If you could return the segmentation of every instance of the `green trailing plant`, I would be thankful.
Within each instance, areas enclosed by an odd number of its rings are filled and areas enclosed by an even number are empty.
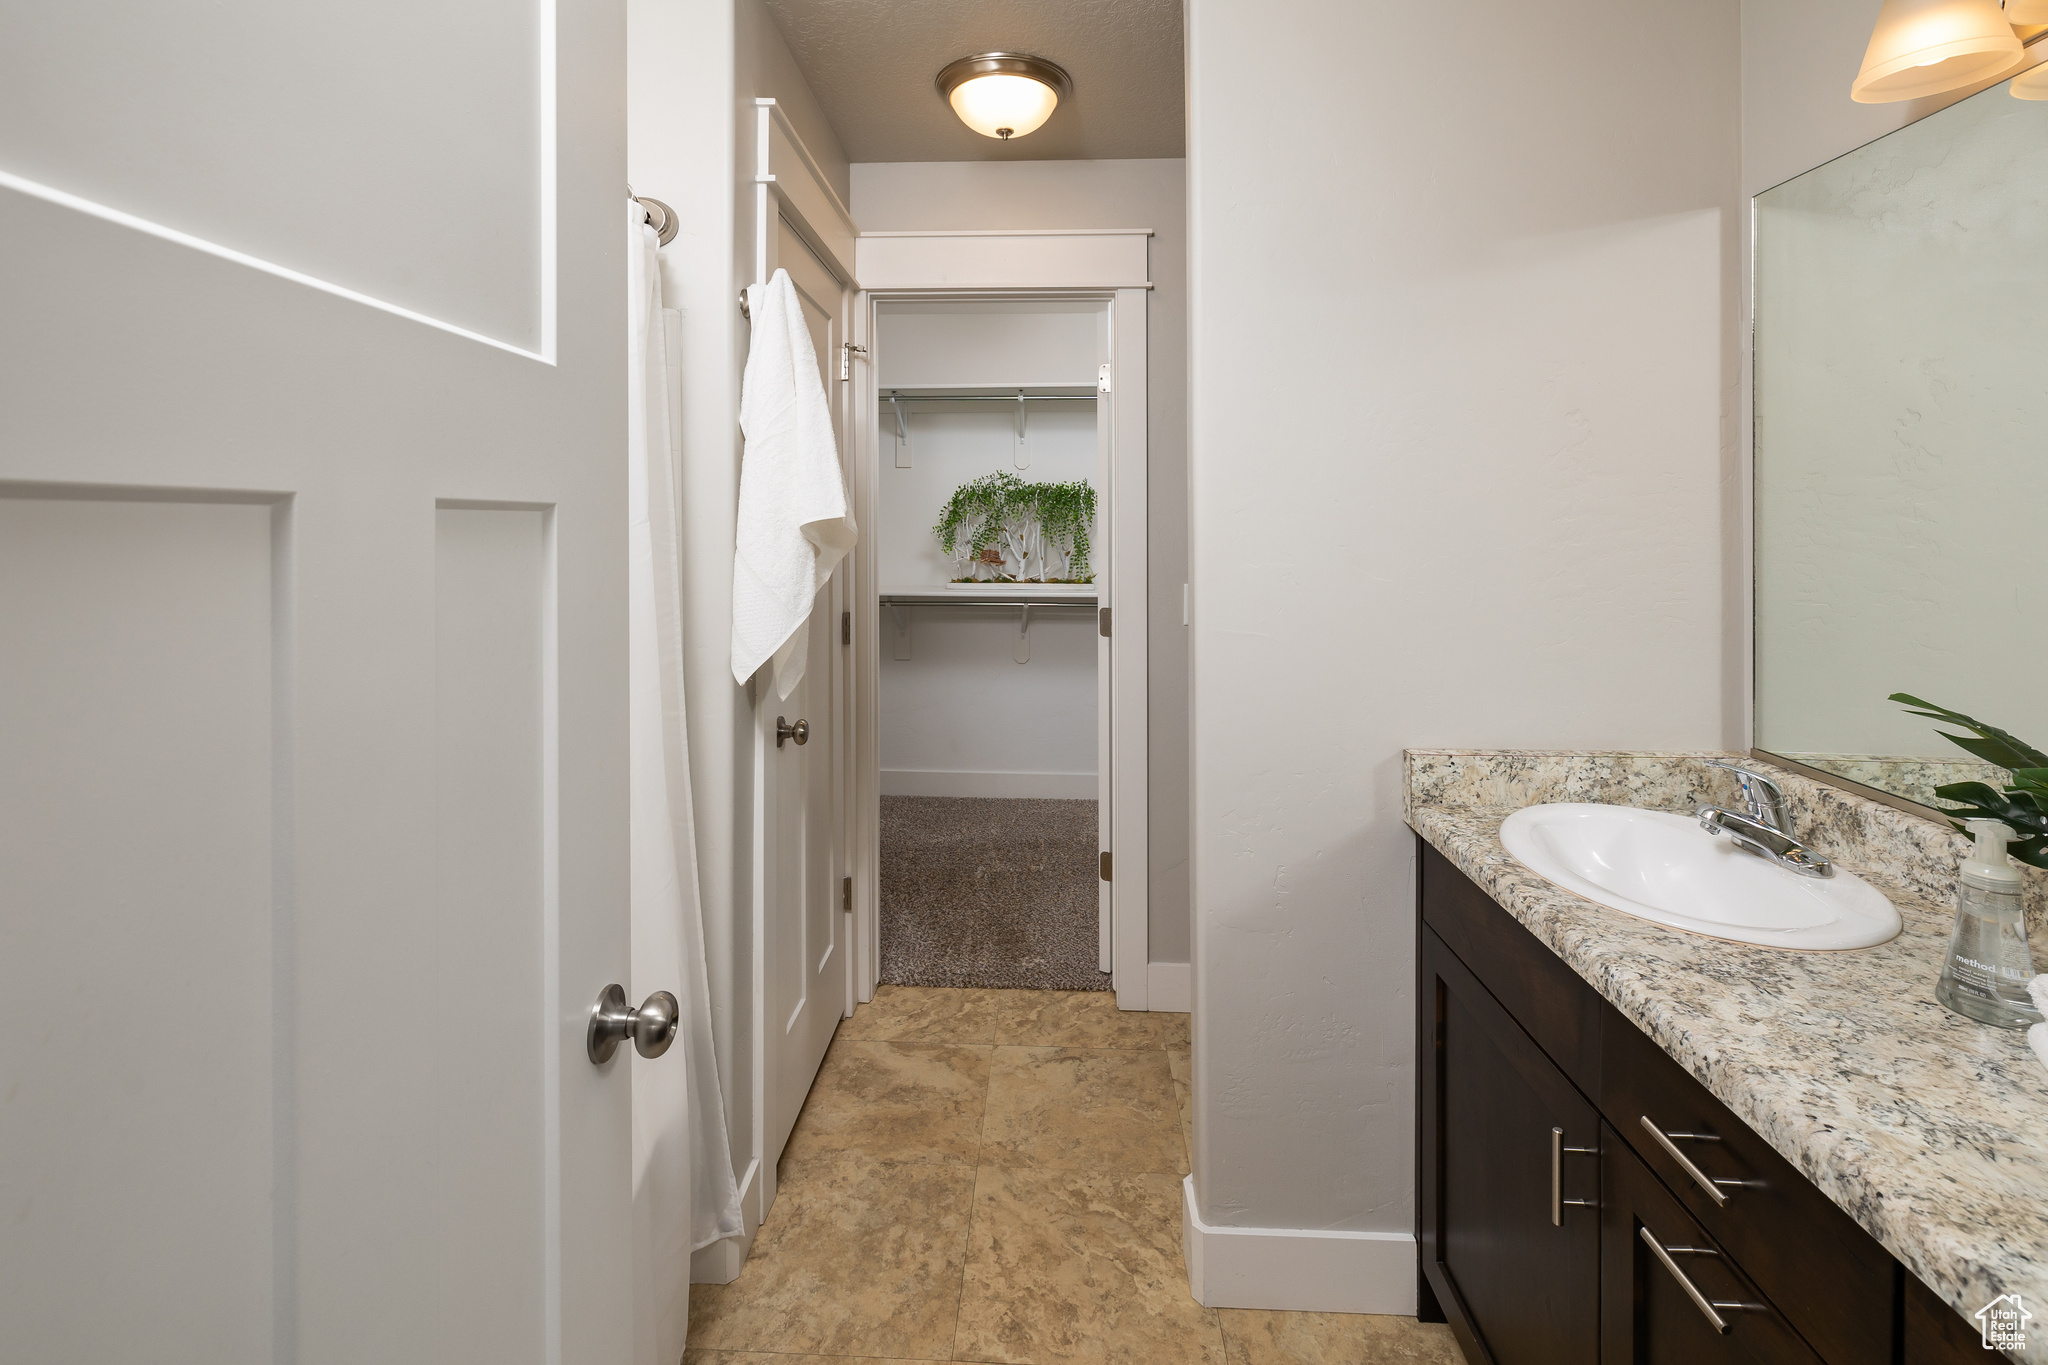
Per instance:
[[[979,561],[984,552],[995,546],[1002,533],[1003,511],[1025,482],[1005,471],[998,471],[970,481],[956,489],[941,510],[940,520],[932,529],[948,557],[969,563]]]
[[[1042,533],[1049,545],[1060,553],[1066,564],[1066,577],[1073,581],[1089,581],[1093,578],[1090,562],[1091,534],[1096,508],[1096,492],[1085,479],[1066,482],[1034,485],[1037,510]]]
[[[1907,707],[1908,713],[1969,730],[1967,736],[1937,729],[1937,733],[1976,757],[2010,772],[2012,781],[2002,790],[1979,780],[1936,786],[1934,795],[1955,807],[1945,811],[1959,831],[1967,818],[1991,818],[2009,825],[2020,838],[2007,849],[2016,859],[2031,866],[2048,868],[2048,754],[2000,729],[1902,692],[1887,698]]]
[[[993,569],[999,581],[1092,582],[1090,559],[1092,527],[1096,508],[1096,491],[1084,480],[1061,483],[1029,483],[1004,470],[963,483],[949,498],[932,530],[945,554],[954,561],[957,581],[972,581],[984,567]]]

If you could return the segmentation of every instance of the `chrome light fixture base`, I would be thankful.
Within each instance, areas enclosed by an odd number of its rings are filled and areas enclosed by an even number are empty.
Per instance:
[[[988,75],[1017,75],[1036,80],[1052,89],[1063,102],[1071,96],[1073,84],[1069,73],[1055,62],[1034,55],[998,52],[989,52],[961,58],[945,66],[935,78],[935,85],[941,98],[950,102],[954,90],[969,80]]]

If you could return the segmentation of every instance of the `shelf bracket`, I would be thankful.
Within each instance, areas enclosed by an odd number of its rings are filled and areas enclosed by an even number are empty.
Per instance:
[[[1016,422],[1017,426],[1014,460],[1015,466],[1020,469],[1029,468],[1030,458],[1027,443],[1027,403],[1025,394],[1020,390],[1017,394]]]
[[[1020,606],[1020,628],[1018,640],[1013,649],[1013,660],[1020,665],[1028,663],[1030,658],[1030,649],[1029,628],[1033,604],[1026,603]]]
[[[894,467],[901,468],[912,468],[912,460],[907,429],[901,405],[900,396],[892,390],[889,396],[891,405],[895,418],[898,443],[895,450]]]
[[[908,661],[911,657],[911,642],[909,617],[904,604],[890,602],[889,607],[895,629],[892,634],[892,659],[899,661]]]

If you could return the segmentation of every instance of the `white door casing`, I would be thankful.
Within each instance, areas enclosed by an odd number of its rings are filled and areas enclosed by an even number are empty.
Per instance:
[[[1147,230],[867,234],[858,239],[863,288],[855,314],[854,340],[875,346],[876,307],[891,301],[1101,300],[1109,312],[1109,397],[1098,406],[1099,489],[1104,494],[1096,559],[1099,601],[1110,609],[1109,636],[1098,635],[1098,789],[1101,848],[1111,853],[1112,879],[1101,884],[1101,953],[1112,974],[1120,1010],[1148,1010],[1149,893],[1147,668],[1146,373]],[[855,597],[852,708],[859,722],[852,747],[854,967],[856,999],[872,999],[879,975],[879,639],[883,629],[878,591],[870,586]],[[857,516],[874,525],[883,437],[873,373],[856,385],[850,489]],[[876,583],[874,545],[864,538],[851,555],[862,584]],[[1002,287],[949,284],[947,277],[1002,280]]]
[[[622,9],[446,0],[291,11],[234,0],[199,11],[80,5],[13,28],[0,59],[0,726],[0,1314],[10,1351],[25,1359],[338,1362],[623,1360],[631,1351],[630,1281],[615,1270],[629,1233],[629,1087],[632,1050],[597,1069],[583,1055],[590,1002],[628,970],[626,877]]]
[[[763,1103],[746,1196],[750,1222],[765,1219],[776,1195],[775,1167],[839,1021],[850,1010],[846,917],[841,909],[846,857],[845,661],[842,656],[841,619],[855,567],[845,559],[817,595],[810,618],[807,675],[787,699],[777,699],[766,671],[755,679],[754,785],[755,1091]],[[838,380],[854,292],[850,268],[852,226],[844,208],[773,99],[756,100],[755,281],[764,283],[778,268],[788,270],[803,306],[845,464],[847,386]],[[805,744],[778,741],[778,724],[802,720],[809,726]]]

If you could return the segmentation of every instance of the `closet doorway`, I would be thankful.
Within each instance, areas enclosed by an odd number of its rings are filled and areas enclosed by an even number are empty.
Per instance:
[[[855,479],[864,528],[856,699],[864,722],[857,757],[856,997],[870,999],[877,984],[1116,991],[1120,1007],[1145,1009],[1144,442],[1144,294],[1091,290],[869,290],[855,325],[869,361]],[[1117,829],[1138,831],[1119,860]]]

